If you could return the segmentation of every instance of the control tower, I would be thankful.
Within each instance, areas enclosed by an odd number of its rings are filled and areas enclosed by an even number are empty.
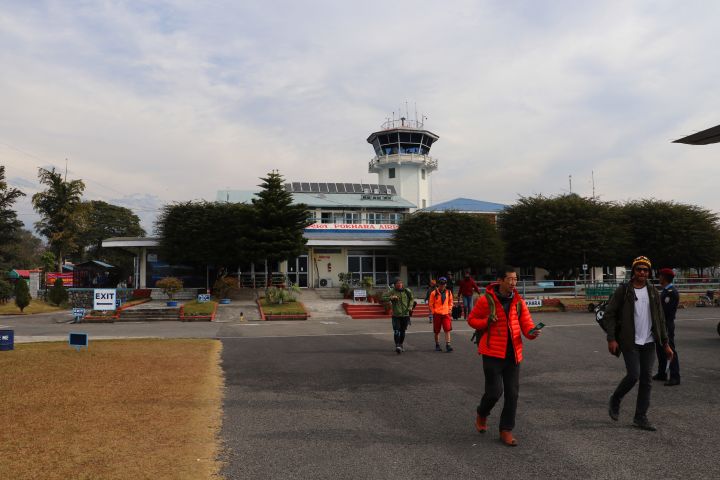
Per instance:
[[[367,142],[373,146],[376,155],[369,163],[369,173],[377,173],[379,177],[378,184],[394,186],[399,196],[415,204],[418,209],[431,206],[430,173],[438,169],[438,161],[429,155],[432,144],[440,138],[431,132],[424,129],[424,122],[401,117],[397,120],[388,120],[381,126],[381,130],[373,133],[368,137]]]

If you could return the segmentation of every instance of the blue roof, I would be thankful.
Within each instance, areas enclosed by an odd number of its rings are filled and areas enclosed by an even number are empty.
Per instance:
[[[423,212],[432,212],[455,211],[464,212],[487,213],[498,213],[505,209],[507,205],[471,199],[465,198],[458,198],[430,206],[421,210]]]

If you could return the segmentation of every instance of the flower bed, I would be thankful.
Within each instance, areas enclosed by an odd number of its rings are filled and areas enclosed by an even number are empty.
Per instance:
[[[279,320],[307,320],[308,316],[309,316],[304,306],[301,302],[288,302],[280,304],[273,304],[267,303],[266,299],[259,299],[257,302],[261,318],[268,321]]]
[[[192,321],[214,321],[215,319],[218,306],[218,302],[213,301],[198,303],[200,302],[195,301],[184,304],[180,308],[180,312],[179,317],[181,321],[189,322]]]

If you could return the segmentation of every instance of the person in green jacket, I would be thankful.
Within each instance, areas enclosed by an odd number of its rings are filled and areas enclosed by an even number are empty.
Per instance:
[[[410,322],[410,317],[414,303],[412,291],[404,287],[402,279],[396,278],[392,288],[383,296],[383,300],[391,302],[392,308],[392,324],[394,335],[396,353],[401,354],[404,350],[403,344],[405,337],[405,332]]]
[[[668,360],[672,360],[673,352],[669,345],[664,315],[658,291],[648,282],[651,266],[650,259],[641,255],[632,262],[632,276],[629,284],[619,286],[612,296],[606,308],[604,320],[607,331],[608,351],[615,355],[622,353],[626,368],[626,374],[609,399],[609,416],[616,422],[619,417],[620,404],[624,396],[639,382],[639,386],[633,425],[644,430],[655,431],[656,429],[647,419],[652,383],[652,373],[656,350],[656,342],[662,345]]]

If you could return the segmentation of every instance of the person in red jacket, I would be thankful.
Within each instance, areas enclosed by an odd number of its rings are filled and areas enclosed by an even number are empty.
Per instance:
[[[464,277],[458,284],[459,288],[458,292],[462,299],[464,308],[463,309],[464,318],[467,319],[468,316],[473,307],[473,295],[475,291],[479,294],[482,293],[474,279],[471,277],[470,272],[465,272]]]
[[[467,320],[471,327],[484,332],[478,342],[478,352],[482,355],[485,380],[485,392],[477,408],[476,429],[483,434],[487,429],[487,417],[504,392],[505,397],[499,425],[501,442],[509,446],[516,446],[517,442],[512,433],[515,423],[519,386],[520,364],[523,360],[521,334],[530,339],[536,339],[540,332],[535,327],[527,306],[515,287],[517,283],[517,274],[512,267],[506,266],[498,271],[498,281],[489,285],[486,290],[486,294],[480,296]],[[494,309],[490,305],[489,301],[493,301]]]

